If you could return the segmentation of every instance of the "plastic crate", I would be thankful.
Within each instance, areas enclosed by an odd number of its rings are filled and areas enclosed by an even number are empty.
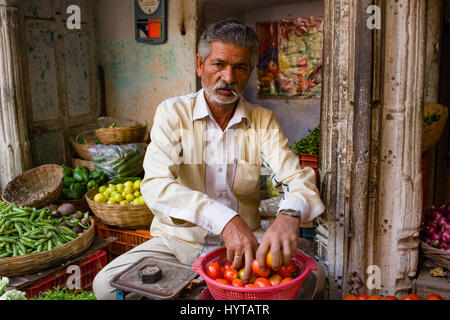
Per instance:
[[[149,230],[128,230],[106,226],[97,219],[95,221],[95,235],[100,239],[111,237],[115,237],[118,239],[112,243],[108,245],[107,249],[109,254],[109,261],[116,257],[130,250],[140,244],[152,238],[150,234]]]
[[[97,252],[90,254],[84,259],[76,264],[80,269],[80,284],[81,290],[91,290],[93,281],[98,272],[108,263],[107,256],[107,252],[104,250],[98,250]],[[28,298],[38,296],[40,292],[51,290],[58,286],[61,288],[66,287],[67,280],[72,274],[67,273],[67,267],[66,267],[45,278],[36,282],[23,290]]]

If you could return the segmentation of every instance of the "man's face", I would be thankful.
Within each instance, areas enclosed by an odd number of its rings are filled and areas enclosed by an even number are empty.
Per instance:
[[[215,103],[221,105],[227,105],[232,104],[237,101],[239,97],[244,93],[251,71],[251,57],[249,49],[222,42],[215,41],[211,43],[211,48],[209,56],[203,62],[200,55],[197,54],[196,61],[197,76],[201,77],[201,81],[207,97],[210,103]]]

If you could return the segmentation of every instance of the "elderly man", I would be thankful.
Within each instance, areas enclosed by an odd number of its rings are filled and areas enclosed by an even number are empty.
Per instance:
[[[258,47],[257,35],[252,29],[231,18],[209,25],[201,37],[196,58],[196,71],[201,80],[203,89],[196,93],[163,101],[157,109],[151,133],[152,142],[148,148],[144,162],[145,176],[141,185],[141,190],[147,205],[154,214],[151,230],[153,238],[117,258],[105,267],[94,280],[94,291],[98,299],[115,299],[115,291],[109,282],[117,274],[144,256],[150,256],[189,265],[198,257],[216,248],[223,246],[227,247],[227,256],[234,268],[245,267],[244,280],[248,280],[251,274],[251,262],[255,257],[264,268],[266,253],[270,250],[273,258],[272,265],[275,270],[280,267],[280,251],[285,263],[289,263],[297,248],[300,224],[309,222],[325,210],[315,184],[315,177],[313,169],[300,167],[298,159],[288,147],[288,142],[272,112],[259,106],[251,104],[242,97],[257,57]],[[262,164],[275,172],[274,180],[283,187],[284,195],[276,218],[266,232],[262,234],[258,212],[260,200],[260,168]]]

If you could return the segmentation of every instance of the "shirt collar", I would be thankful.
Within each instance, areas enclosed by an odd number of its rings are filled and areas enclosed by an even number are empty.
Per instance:
[[[198,93],[193,112],[193,121],[197,120],[202,119],[208,116],[212,117],[212,115],[204,94],[204,89],[201,89]],[[229,127],[234,124],[239,123],[243,119],[247,119],[247,123],[250,127],[250,120],[248,111],[246,107],[246,103],[247,103],[243,97],[240,97],[237,107],[233,116],[228,126]]]

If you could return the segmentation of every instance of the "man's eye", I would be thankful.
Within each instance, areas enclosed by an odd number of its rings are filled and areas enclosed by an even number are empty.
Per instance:
[[[222,63],[215,63],[214,66],[218,67],[222,67],[225,65]]]

